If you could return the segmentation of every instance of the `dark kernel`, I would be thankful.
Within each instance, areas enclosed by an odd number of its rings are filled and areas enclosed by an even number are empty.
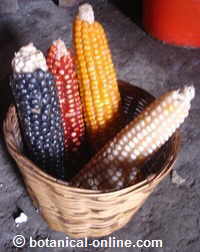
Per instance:
[[[64,175],[62,174],[63,168],[64,147],[63,138],[63,129],[60,122],[60,113],[57,95],[53,77],[49,72],[45,72],[41,70],[38,70],[33,73],[19,74],[13,74],[13,78],[11,78],[10,84],[17,106],[20,122],[22,126],[22,133],[26,142],[27,147],[30,154],[30,158],[46,171],[48,171],[55,175],[59,175],[60,179]]]

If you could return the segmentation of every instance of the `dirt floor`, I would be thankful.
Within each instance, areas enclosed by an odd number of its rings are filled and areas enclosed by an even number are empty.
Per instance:
[[[140,23],[133,10],[134,6],[130,7],[128,12],[115,1],[115,5],[108,1],[92,1],[95,11],[96,19],[103,23],[108,35],[114,62],[118,72],[118,78],[129,82],[147,90],[154,95],[157,96],[168,90],[181,87],[187,84],[193,84],[196,88],[196,97],[192,105],[190,116],[181,128],[182,146],[172,177],[168,176],[156,189],[138,212],[124,228],[112,234],[117,239],[129,239],[135,241],[139,239],[147,240],[158,239],[163,240],[163,248],[121,248],[120,251],[177,252],[199,252],[200,244],[200,157],[199,153],[200,147],[200,98],[199,94],[200,68],[200,49],[194,49],[180,48],[164,44],[147,35],[138,24]],[[0,16],[0,119],[2,123],[7,108],[12,101],[8,83],[8,77],[11,71],[11,61],[15,52],[22,46],[32,41],[36,46],[44,51],[48,48],[53,40],[60,38],[64,40],[70,48],[71,44],[71,23],[78,7],[66,8],[68,9],[59,8],[50,0],[19,0],[20,8],[16,14]],[[15,235],[22,234],[27,240],[31,235],[33,239],[65,239],[65,234],[50,230],[37,211],[33,206],[28,196],[17,168],[7,152],[1,130],[0,151],[0,252],[22,251],[26,252],[33,251],[105,251],[114,252],[116,248],[81,248],[77,249],[71,248],[28,248],[28,244],[22,249],[15,249],[12,240]],[[16,225],[15,220],[22,211],[28,218],[27,222]]]

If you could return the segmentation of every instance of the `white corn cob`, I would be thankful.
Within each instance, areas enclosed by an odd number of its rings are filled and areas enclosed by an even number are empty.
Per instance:
[[[133,184],[137,181],[140,174],[140,170],[137,167],[143,163],[148,156],[160,148],[173,134],[188,115],[191,101],[194,97],[195,93],[194,87],[190,86],[176,91],[169,92],[159,98],[152,103],[138,116],[123,129],[96,154],[91,160],[72,181],[72,185],[83,188],[103,190],[108,189],[117,189],[125,187],[129,184]]]

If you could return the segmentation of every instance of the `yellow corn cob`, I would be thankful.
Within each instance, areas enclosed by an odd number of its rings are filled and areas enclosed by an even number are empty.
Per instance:
[[[119,125],[118,121],[121,109],[120,96],[116,75],[106,37],[103,27],[99,23],[94,20],[94,15],[92,7],[88,4],[84,4],[79,7],[79,13],[75,20],[74,29],[74,42],[76,58],[78,76],[80,83],[80,93],[83,105],[85,122],[88,135],[94,148],[96,149],[103,145],[108,139],[116,133]]]
[[[72,181],[72,185],[83,188],[103,190],[108,189],[119,189],[135,183],[140,175],[140,171],[138,168],[145,160],[150,155],[160,148],[172,135],[188,115],[191,101],[194,97],[195,91],[193,87],[186,87],[183,89],[169,92],[156,100],[152,103],[138,116],[123,129],[96,154],[91,160]]]

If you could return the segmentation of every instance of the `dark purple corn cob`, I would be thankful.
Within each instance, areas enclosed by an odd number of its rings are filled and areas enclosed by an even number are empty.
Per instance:
[[[15,68],[10,83],[17,107],[18,114],[23,138],[30,158],[40,167],[45,171],[58,178],[64,178],[64,134],[60,118],[60,113],[56,91],[55,82],[54,78],[51,73],[47,71],[47,67],[40,62],[42,53],[38,51],[36,52],[40,54],[39,59],[34,56],[31,60],[39,60],[38,63],[34,62],[35,66],[24,67],[22,68],[31,72],[22,72]],[[29,45],[23,48],[29,48],[34,45]],[[36,69],[37,65],[42,68],[43,69]],[[25,61],[23,65],[27,65]],[[12,64],[17,64],[16,61]],[[29,55],[27,56],[31,57],[33,56]],[[29,64],[30,66],[30,58],[29,60]]]

